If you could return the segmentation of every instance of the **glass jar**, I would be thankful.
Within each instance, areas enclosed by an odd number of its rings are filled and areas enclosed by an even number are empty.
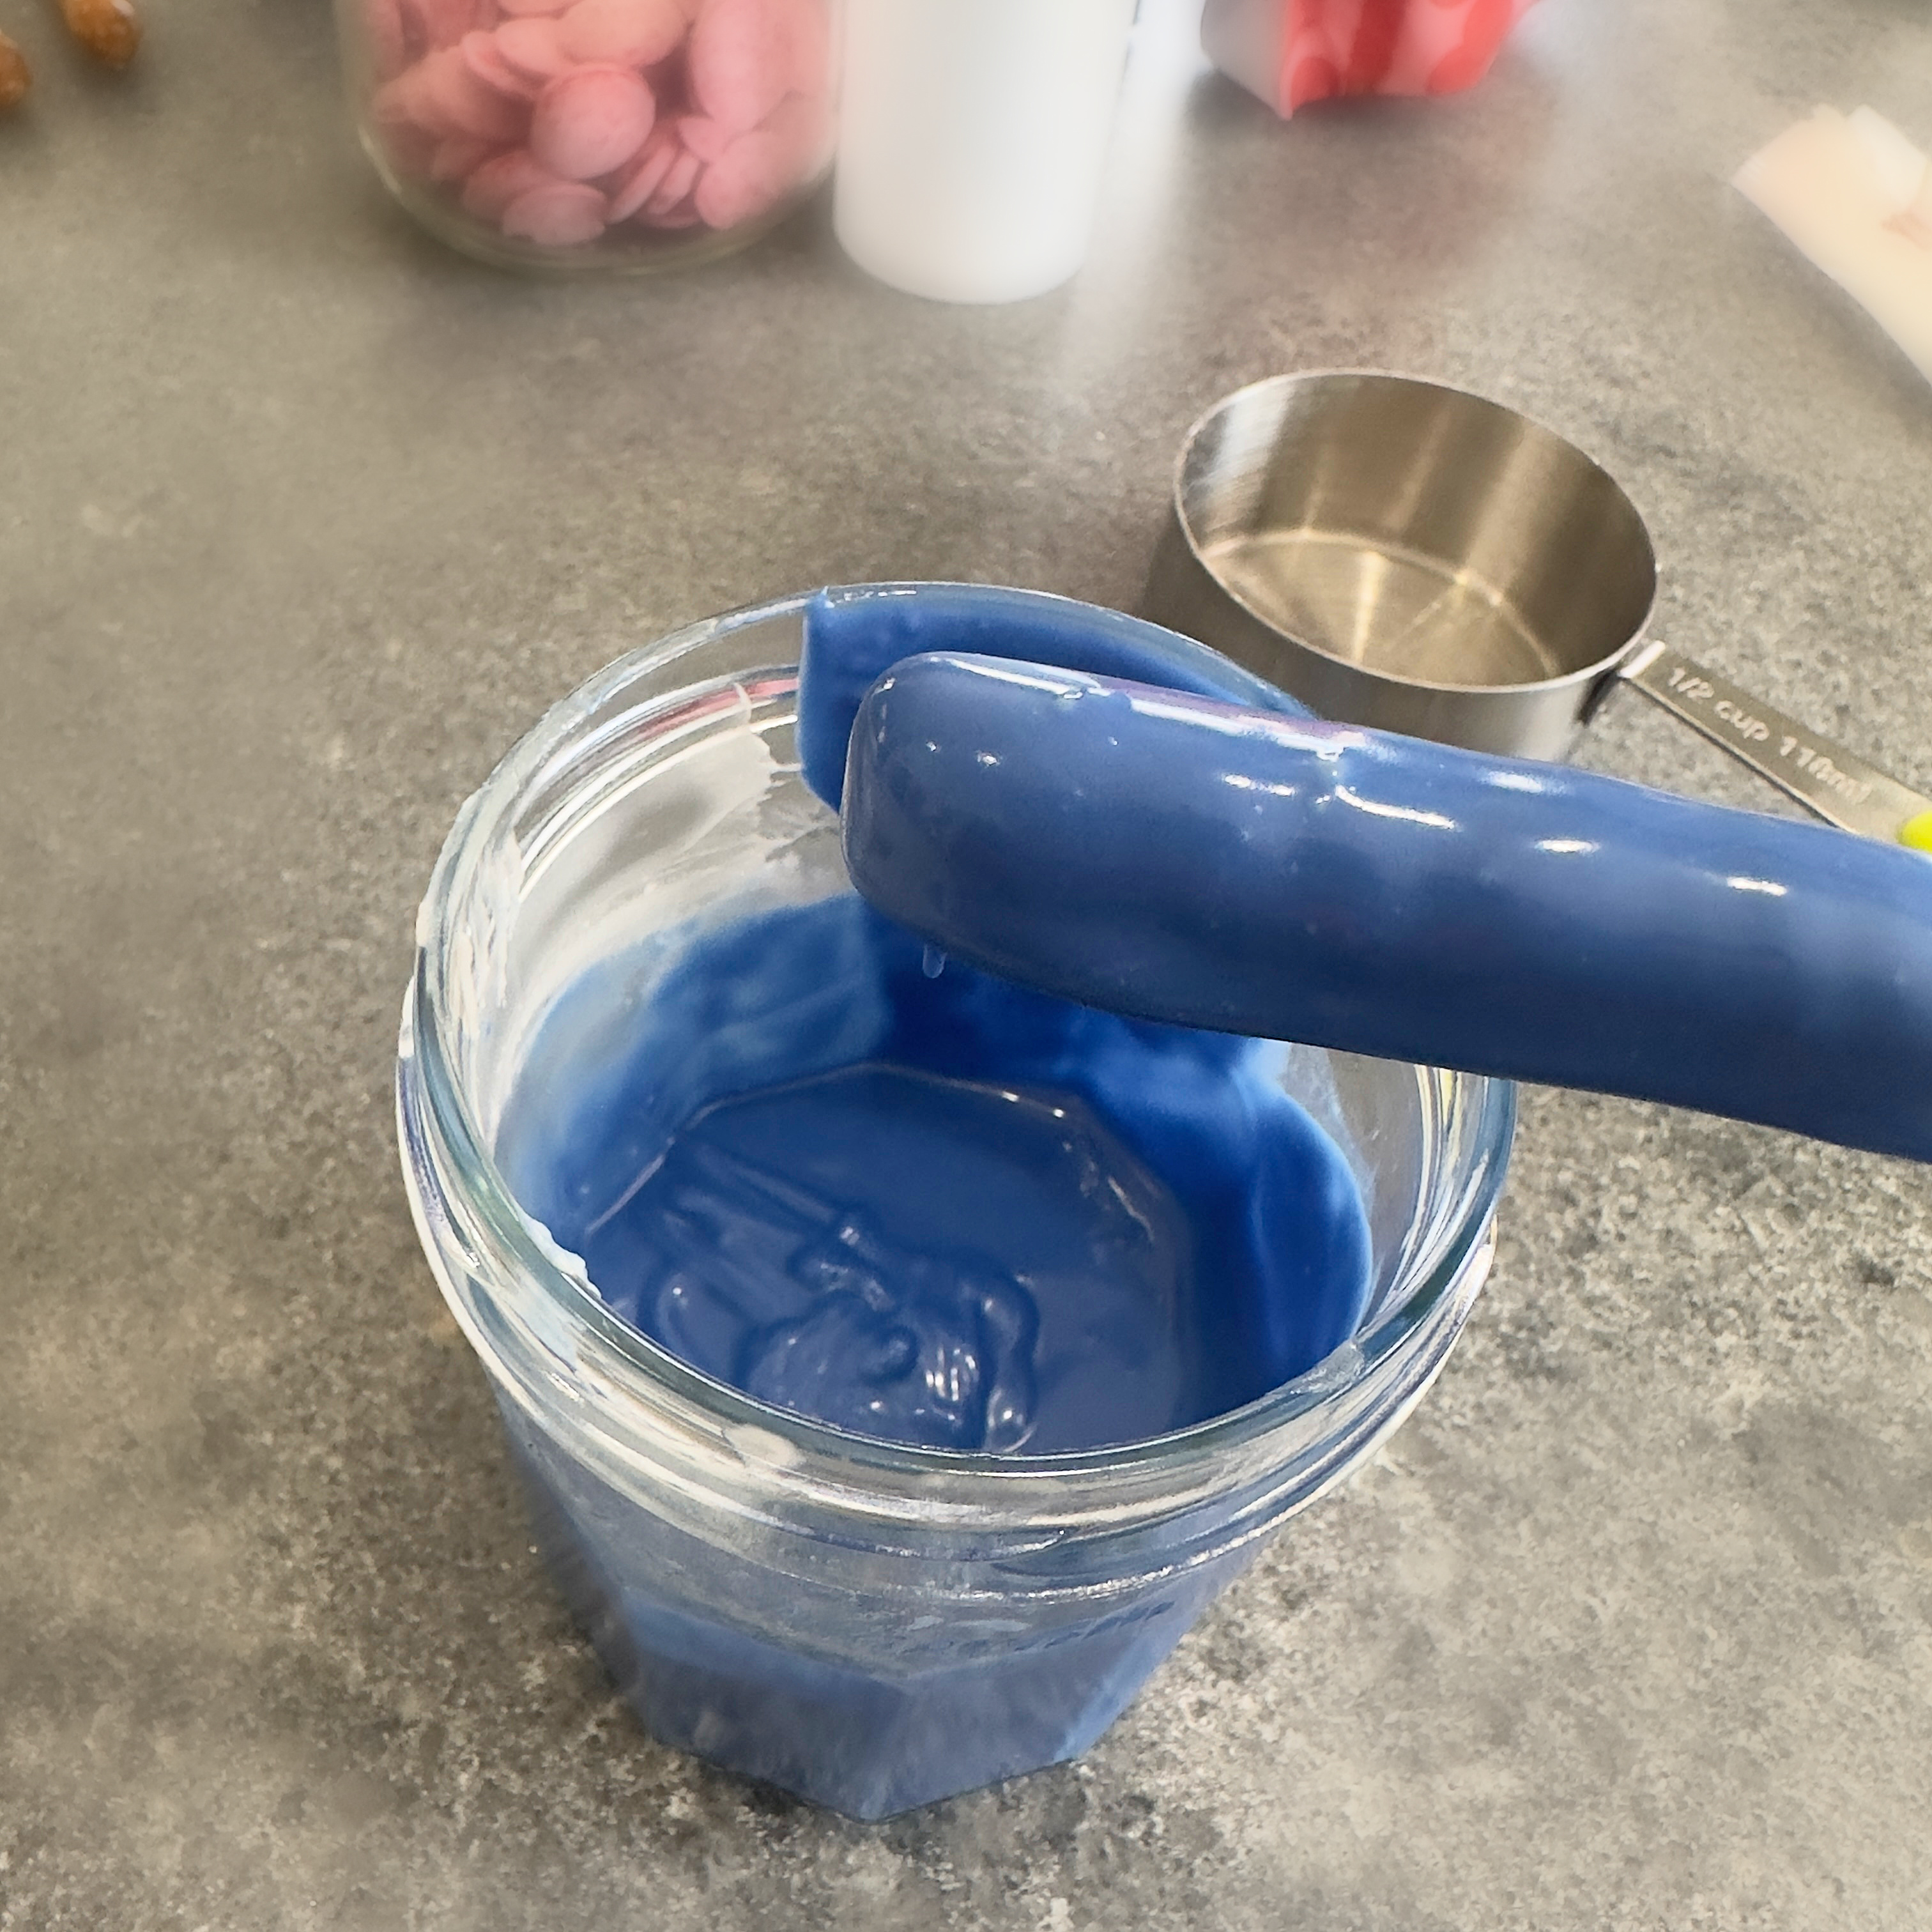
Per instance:
[[[338,31],[362,146],[398,201],[433,233],[466,252],[502,266],[532,268],[644,270],[708,258],[739,248],[775,225],[824,176],[831,158],[836,0],[337,0]]]
[[[404,1166],[419,1233],[446,1298],[487,1370],[550,1565],[608,1666],[660,1740],[854,1816],[872,1819],[1076,1755],[1097,1738],[1203,1608],[1255,1555],[1264,1536],[1356,1466],[1405,1417],[1441,1367],[1487,1272],[1515,1106],[1507,1084],[1303,1048],[1290,1054],[1286,1084],[1344,1150],[1362,1191],[1372,1231],[1374,1287],[1356,1335],[1317,1367],[1242,1409],[1154,1441],[1053,1457],[954,1454],[863,1439],[766,1406],[690,1368],[612,1314],[568,1255],[511,1198],[494,1155],[512,1086],[539,1025],[586,971],[673,929],[847,890],[836,820],[802,786],[792,742],[802,598],[711,620],[618,662],[548,714],[464,808],[438,863],[418,920],[418,959],[401,1024],[397,1095]]]

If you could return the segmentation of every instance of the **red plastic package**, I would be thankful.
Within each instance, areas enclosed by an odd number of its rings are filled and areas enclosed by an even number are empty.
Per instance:
[[[1371,94],[1409,95],[1444,94],[1468,88],[1486,74],[1502,42],[1532,0],[1207,0],[1202,26],[1202,46],[1217,67],[1287,116],[1303,104],[1338,95]]]

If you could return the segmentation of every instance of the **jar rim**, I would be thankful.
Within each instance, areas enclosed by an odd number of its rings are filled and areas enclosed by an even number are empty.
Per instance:
[[[1466,1168],[1456,1199],[1439,1205],[1436,1228],[1406,1292],[1388,1293],[1381,1318],[1324,1360],[1244,1406],[1167,1433],[1102,1448],[1043,1455],[941,1450],[865,1436],[764,1402],[693,1366],[620,1316],[601,1298],[584,1272],[515,1198],[460,1078],[448,992],[452,936],[441,915],[461,902],[494,841],[508,833],[521,802],[566,766],[574,736],[628,686],[738,629],[802,614],[812,592],[743,606],[686,626],[616,658],[555,704],[518,740],[460,810],[436,864],[417,919],[417,963],[405,1007],[398,1073],[399,1128],[420,1233],[434,1258],[418,1180],[430,1160],[458,1178],[466,1247],[482,1239],[538,1297],[536,1306],[503,1322],[442,1285],[472,1344],[526,1405],[536,1400],[532,1382],[567,1381],[586,1341],[596,1356],[595,1395],[574,1389],[574,1406],[626,1394],[764,1446],[775,1467],[807,1461],[877,1481],[946,1478],[992,1503],[1046,1480],[1103,1480],[1156,1468],[1170,1476],[1252,1449],[1296,1420],[1348,1395],[1418,1335],[1481,1255],[1504,1180],[1516,1118],[1514,1085],[1491,1077],[1415,1069],[1426,1101],[1432,1083],[1445,1106],[1470,1108]],[[550,1358],[539,1378],[504,1360],[536,1341]],[[904,594],[908,584],[848,586],[848,594]],[[1002,592],[1062,608],[1076,602],[1042,592]],[[1424,1372],[1408,1400],[1419,1394],[1437,1362]]]

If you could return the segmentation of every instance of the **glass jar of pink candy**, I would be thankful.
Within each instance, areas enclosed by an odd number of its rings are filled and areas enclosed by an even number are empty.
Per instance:
[[[431,232],[466,252],[502,265],[541,268],[646,269],[704,259],[742,244],[772,226],[822,178],[831,158],[835,0],[336,0],[350,92],[364,146],[397,199]]]

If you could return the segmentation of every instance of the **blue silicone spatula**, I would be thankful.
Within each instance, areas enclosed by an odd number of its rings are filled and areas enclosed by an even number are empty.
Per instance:
[[[1298,716],[1290,702],[1233,668],[1203,670],[1198,649],[1124,618],[989,591],[901,587],[897,598],[820,598],[808,614],[799,736],[810,782],[843,806],[844,851],[854,885],[880,910],[948,953],[1017,981],[1121,1013],[1692,1107],[1886,1153],[1932,1160],[1932,865],[1922,855],[1827,829],[1712,806],[1561,766],[1494,758]]]

